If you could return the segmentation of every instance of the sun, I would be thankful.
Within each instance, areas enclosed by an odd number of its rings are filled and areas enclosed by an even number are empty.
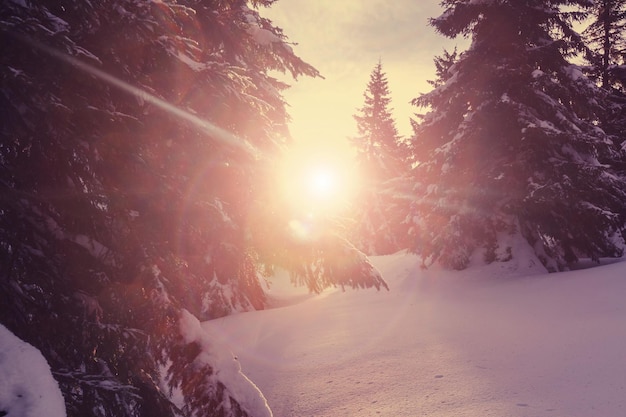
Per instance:
[[[339,173],[331,167],[323,166],[319,166],[317,167],[313,167],[307,174],[307,185],[311,194],[317,198],[321,199],[325,199],[333,197],[336,197],[335,194],[339,187]]]
[[[333,146],[296,145],[287,151],[277,169],[277,179],[281,192],[282,201],[292,210],[303,215],[335,215],[348,206],[356,188],[356,178],[355,171],[352,167],[352,156]]]

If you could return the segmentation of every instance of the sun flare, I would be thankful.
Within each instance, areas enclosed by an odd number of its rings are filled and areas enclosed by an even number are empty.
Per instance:
[[[352,158],[350,154],[340,149],[327,146],[322,147],[302,146],[293,147],[286,153],[278,171],[278,181],[280,185],[282,197],[292,210],[304,215],[331,215],[336,214],[350,203],[351,198],[356,190],[356,176],[352,164]]]
[[[312,194],[318,198],[328,198],[333,196],[337,189],[339,179],[338,177],[338,173],[331,168],[323,166],[313,168],[307,175],[308,179],[307,184],[310,189],[311,194]]]

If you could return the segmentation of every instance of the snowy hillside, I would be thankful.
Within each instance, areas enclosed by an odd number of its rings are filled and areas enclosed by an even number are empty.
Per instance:
[[[305,297],[277,282],[273,290],[280,301],[275,309],[238,315],[207,322],[203,326],[233,350],[246,374],[264,393],[275,416],[457,416],[610,417],[626,415],[626,262],[577,271],[501,279],[507,272],[500,264],[458,272],[420,269],[418,260],[413,256],[398,254],[373,259],[390,284],[391,291],[331,291],[318,296]]]

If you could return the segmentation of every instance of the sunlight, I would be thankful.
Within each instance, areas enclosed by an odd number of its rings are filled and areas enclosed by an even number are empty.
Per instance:
[[[338,173],[331,168],[323,166],[313,168],[307,175],[308,177],[308,186],[312,195],[315,195],[317,198],[324,199],[333,197],[337,189],[339,179],[337,177]]]
[[[239,148],[251,155],[256,159],[260,159],[263,155],[249,142],[205,119],[201,118],[186,110],[176,106],[158,97],[143,89],[134,86],[110,74],[71,56],[64,52],[43,44],[34,39],[17,34],[12,34],[12,37],[32,47],[74,67],[99,79],[111,86],[123,92],[134,96],[139,100],[149,103],[163,111],[181,120],[189,123],[200,131],[205,132],[210,135],[212,139],[219,141],[226,145]]]
[[[303,218],[298,221],[302,224],[304,217],[318,216],[336,215],[348,205],[356,190],[356,177],[351,155],[348,150],[338,146],[314,144],[296,144],[285,154],[277,172],[281,193],[281,197],[290,208],[291,212]]]

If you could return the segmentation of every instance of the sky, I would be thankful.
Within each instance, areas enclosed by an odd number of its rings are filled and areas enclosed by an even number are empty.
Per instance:
[[[283,30],[291,42],[298,43],[294,48],[296,54],[319,70],[325,79],[302,78],[289,82],[292,86],[285,94],[292,118],[291,132],[296,140],[325,143],[330,142],[347,142],[345,138],[357,136],[356,123],[352,117],[364,103],[364,94],[371,73],[380,58],[387,77],[392,99],[391,107],[400,133],[406,136],[411,132],[409,118],[418,110],[409,104],[412,99],[431,89],[425,80],[434,79],[433,58],[445,49],[452,50],[457,44],[461,50],[468,41],[463,39],[452,40],[439,35],[428,24],[428,18],[439,16],[443,10],[437,0],[398,0],[391,2],[384,0],[279,0],[269,8],[261,10],[261,15],[270,19]]]

